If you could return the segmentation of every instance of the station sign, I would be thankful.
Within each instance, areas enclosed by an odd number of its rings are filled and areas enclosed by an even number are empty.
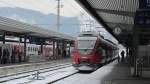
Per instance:
[[[150,0],[139,0],[139,9],[150,9]]]

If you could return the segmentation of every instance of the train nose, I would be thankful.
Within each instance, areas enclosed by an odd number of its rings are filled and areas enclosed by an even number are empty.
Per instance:
[[[81,63],[90,63],[90,58],[88,57],[81,57],[80,62]]]

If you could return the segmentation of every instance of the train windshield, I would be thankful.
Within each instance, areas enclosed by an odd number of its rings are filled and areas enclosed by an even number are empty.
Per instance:
[[[80,49],[93,49],[95,45],[96,41],[97,38],[95,37],[89,37],[85,38],[83,36],[81,39],[81,36],[78,40],[77,44],[77,48]]]

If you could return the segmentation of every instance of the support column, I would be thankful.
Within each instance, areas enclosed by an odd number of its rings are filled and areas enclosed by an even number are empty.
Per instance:
[[[134,72],[134,76],[135,76],[139,75],[137,73],[138,68],[137,70],[137,59],[138,55],[137,57],[138,53],[138,47],[139,43],[138,32],[138,28],[135,26],[133,29],[133,37],[134,37],[132,41],[133,43],[132,52],[133,50],[133,56],[132,54],[133,58],[133,60],[134,64],[133,62]]]
[[[129,49],[130,48],[126,47],[126,53],[127,59],[129,56]]]
[[[6,33],[4,31],[2,38],[3,44],[5,44],[5,39]]]
[[[55,41],[53,41],[53,58],[55,58]]]
[[[24,62],[29,61],[29,58],[28,60],[29,56],[27,59],[26,54],[26,45],[27,35],[25,33],[24,38]]]
[[[66,57],[64,55],[64,47],[65,43],[63,41],[62,43],[62,58]]]
[[[129,65],[129,47],[127,45],[126,50],[126,60]]]
[[[58,54],[59,50],[59,41],[57,41],[57,42],[56,46],[57,44],[56,49],[56,59],[57,59],[61,58],[59,56],[59,52]]]
[[[71,53],[70,50],[71,44],[69,42],[69,47],[68,56],[71,57]]]
[[[66,42],[63,42],[63,57],[66,58]]]
[[[42,56],[43,54],[43,43],[41,43],[41,48],[40,46],[41,50],[40,48],[41,54]]]
[[[22,39],[23,38],[19,37],[19,43],[22,43]]]

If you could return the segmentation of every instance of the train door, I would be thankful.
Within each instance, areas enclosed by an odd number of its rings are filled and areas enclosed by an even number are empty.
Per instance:
[[[106,63],[107,61],[108,55],[108,51],[109,51],[106,45],[104,43],[103,45],[103,53],[102,57],[103,55],[102,63]]]
[[[101,46],[98,46],[97,50],[96,48],[96,59],[95,57],[96,61],[97,62],[99,63],[101,60],[103,56],[102,57],[103,53],[103,48]]]
[[[105,63],[109,62],[111,55],[111,50],[109,46],[106,46],[106,54]]]
[[[105,63],[106,59],[106,51],[104,43],[103,45],[102,43],[100,47],[99,45],[98,51],[98,55],[99,59],[98,61],[103,64]]]
[[[101,63],[104,63],[102,64],[106,63],[106,62],[107,56],[106,58],[107,54],[106,56],[106,51],[105,47],[102,48],[102,52],[101,56],[102,58],[101,59]]]

